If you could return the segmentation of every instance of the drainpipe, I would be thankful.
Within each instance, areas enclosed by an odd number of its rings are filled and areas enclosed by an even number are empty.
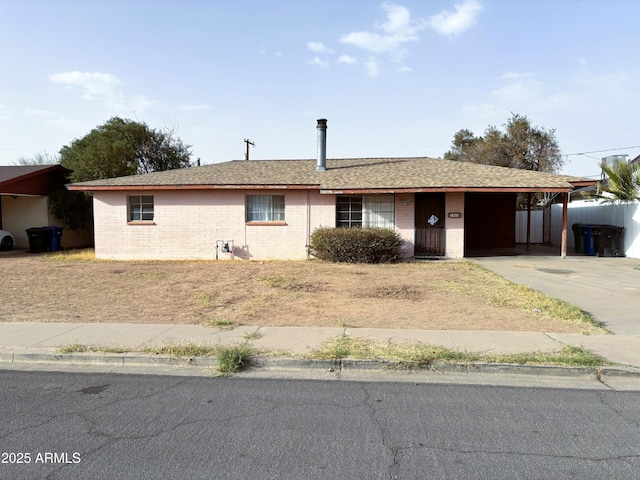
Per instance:
[[[327,119],[318,119],[317,122],[317,164],[316,171],[319,172],[326,171],[326,139]]]

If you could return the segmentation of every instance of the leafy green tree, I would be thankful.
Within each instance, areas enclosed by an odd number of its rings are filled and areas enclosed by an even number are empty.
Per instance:
[[[494,126],[489,126],[485,131],[484,136],[477,137],[468,129],[459,130],[454,136],[451,149],[443,155],[445,159],[530,170],[548,172],[556,172],[560,170],[564,163],[556,137],[554,129],[548,130],[542,127],[532,126],[530,120],[525,116],[513,114],[504,126],[504,132]]]
[[[106,178],[182,168],[190,166],[191,147],[183,143],[175,134],[175,128],[163,131],[151,129],[146,123],[113,117],[81,138],[75,140],[60,150],[60,164],[72,171],[71,182],[89,181]]]
[[[91,197],[84,192],[74,191],[70,191],[63,187],[60,187],[53,190],[50,194],[48,200],[50,210],[54,217],[63,222],[66,227],[73,231],[78,231],[85,227],[92,219],[93,210]]]
[[[599,182],[596,196],[607,201],[640,201],[640,163],[633,163],[618,159],[610,164],[602,162],[600,165],[607,178],[604,182]]]

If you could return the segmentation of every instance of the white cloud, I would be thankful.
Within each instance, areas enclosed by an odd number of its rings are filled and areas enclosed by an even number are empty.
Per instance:
[[[50,81],[63,85],[70,89],[76,87],[81,89],[83,99],[100,101],[105,106],[110,109],[131,111],[143,111],[158,103],[149,99],[142,95],[127,97],[120,89],[122,83],[114,74],[96,72],[92,73],[88,72],[84,72],[72,71],[48,75]]]
[[[526,73],[512,72],[508,72],[498,77],[498,78],[502,80],[519,80],[534,77],[536,74],[530,72]]]
[[[203,104],[185,104],[177,106],[177,109],[183,111],[197,111],[208,110],[212,109],[212,106]]]
[[[333,54],[335,52],[334,51],[326,46],[323,43],[319,42],[311,41],[307,43],[307,45],[308,49],[314,52],[323,53]]]
[[[411,67],[407,66],[402,66],[398,68],[397,67],[396,71],[401,72],[412,72],[413,70]]]
[[[315,57],[312,59],[307,61],[308,64],[313,65],[320,66],[326,68],[330,67],[329,61],[325,59],[320,59],[319,57]]]
[[[505,84],[499,88],[492,91],[491,95],[501,103],[507,105],[526,105],[538,98],[543,94],[544,87],[542,82],[538,78],[538,76],[532,73],[526,73],[508,72],[498,77],[501,80],[506,80]]]
[[[122,102],[119,102],[112,104],[116,107],[124,109],[130,109],[134,111],[144,111],[153,106],[159,104],[155,101],[149,99],[142,95],[138,95],[127,100]]]
[[[462,4],[454,4],[455,12],[444,11],[431,17],[428,23],[433,30],[443,35],[454,36],[460,35],[476,23],[476,19],[483,8],[479,0],[464,0]]]
[[[118,86],[122,84],[117,77],[108,73],[101,73],[97,72],[93,73],[73,71],[49,75],[49,80],[70,87],[80,87],[83,91],[83,98],[88,99],[94,99],[100,97],[111,97],[118,94]]]
[[[582,66],[586,66],[588,62],[587,61],[584,57],[582,57],[578,59],[578,63]]]
[[[421,21],[414,21],[411,17],[411,13],[406,7],[390,3],[382,3],[381,8],[387,12],[387,19],[382,25],[376,26],[376,29],[382,31],[382,33],[371,31],[352,32],[344,35],[339,39],[340,42],[351,45],[376,53],[387,53],[398,49],[402,44],[406,42],[419,40],[418,32],[427,26]]]
[[[351,64],[355,64],[358,63],[357,59],[351,56],[347,55],[341,55],[338,60],[339,63]]]
[[[368,61],[363,63],[366,69],[369,76],[374,77],[375,77],[379,74],[380,68],[378,61],[373,57],[370,57]]]

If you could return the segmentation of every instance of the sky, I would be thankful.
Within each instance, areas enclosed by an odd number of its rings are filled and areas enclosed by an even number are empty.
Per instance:
[[[53,154],[114,116],[145,122],[152,128],[176,130],[179,138],[192,147],[192,159],[208,164],[245,158],[245,138],[256,145],[249,148],[249,159],[314,159],[317,153],[316,119],[327,118],[327,158],[444,156],[457,130],[468,129],[481,136],[489,125],[501,128],[513,114],[526,115],[534,126],[554,130],[566,162],[561,173],[600,178],[599,159],[611,155],[640,156],[640,64],[639,2],[635,0],[399,0],[395,1],[207,0],[48,0],[0,0],[0,166],[43,153]]]

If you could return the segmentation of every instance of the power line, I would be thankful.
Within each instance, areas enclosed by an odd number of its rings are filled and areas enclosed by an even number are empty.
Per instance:
[[[597,153],[601,153],[613,151],[623,150],[636,148],[640,148],[640,145],[636,146],[633,146],[617,148],[608,149],[604,150],[592,151],[583,152],[570,154],[565,154],[566,156],[579,155],[583,155],[588,156],[585,154]]]

